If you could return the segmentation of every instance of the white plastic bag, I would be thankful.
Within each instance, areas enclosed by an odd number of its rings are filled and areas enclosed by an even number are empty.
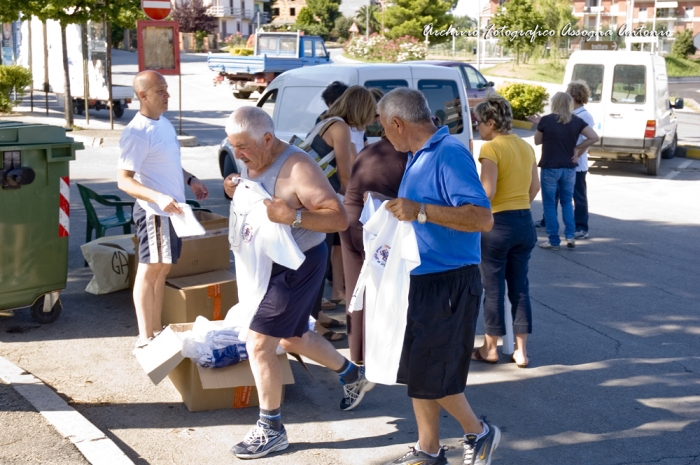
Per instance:
[[[103,237],[82,245],[81,250],[84,257],[94,274],[85,291],[94,294],[104,294],[129,288],[130,271],[129,266],[129,255],[134,255],[135,251],[132,235],[111,236]]]
[[[193,360],[197,364],[206,368],[217,368],[232,365],[248,359],[245,343],[237,339],[241,328],[233,327],[223,328],[210,322],[206,318],[198,316],[192,330],[187,332],[183,336],[182,355]]]

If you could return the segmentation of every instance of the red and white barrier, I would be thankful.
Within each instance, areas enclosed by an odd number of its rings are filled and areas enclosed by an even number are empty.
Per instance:
[[[59,237],[68,237],[69,235],[70,198],[70,184],[69,177],[61,177],[59,190],[60,194],[59,209],[59,222],[58,233]]]

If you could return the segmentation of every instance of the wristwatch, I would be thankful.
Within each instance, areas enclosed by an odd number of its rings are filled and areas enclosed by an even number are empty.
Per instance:
[[[291,227],[294,228],[299,228],[301,225],[301,220],[302,214],[301,210],[297,210],[295,220],[292,222]]]
[[[417,216],[417,220],[419,224],[425,224],[427,221],[427,215],[425,211],[425,204],[421,202],[420,206],[420,210]]]

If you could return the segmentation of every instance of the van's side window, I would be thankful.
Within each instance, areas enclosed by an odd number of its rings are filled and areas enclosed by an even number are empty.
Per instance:
[[[316,87],[306,86],[288,86],[283,89],[283,93],[280,97],[281,104],[277,112],[278,113],[276,129],[281,132],[289,132],[305,136],[314,126],[316,120],[321,113],[327,109],[325,104],[321,97],[321,93],[325,90],[325,85]]]
[[[581,64],[577,64],[574,66],[572,80],[582,80],[587,83],[590,91],[590,96],[589,101],[593,103],[600,102],[602,95],[602,86],[604,69],[604,65]]]
[[[364,84],[365,87],[369,89],[373,88],[377,88],[381,90],[385,94],[398,87],[408,87],[408,82],[404,80],[374,80],[372,81],[366,81]]]
[[[646,100],[646,66],[642,65],[617,65],[614,67],[612,96],[611,100],[613,103],[634,104],[643,104]]]
[[[278,89],[273,89],[273,90],[265,94],[256,105],[261,108],[272,118],[274,114],[274,107],[275,107]]]
[[[446,125],[449,129],[450,134],[457,134],[462,133],[464,127],[462,115],[462,109],[459,91],[455,82],[450,80],[418,80],[418,88],[425,96],[431,109],[431,113],[438,119],[440,126]]]

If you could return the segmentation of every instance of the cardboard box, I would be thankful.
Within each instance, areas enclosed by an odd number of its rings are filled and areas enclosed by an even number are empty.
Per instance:
[[[171,267],[167,277],[174,278],[205,273],[218,270],[230,270],[230,249],[228,237],[228,219],[224,216],[202,211],[194,211],[195,216],[205,229],[206,234],[201,236],[187,237],[182,239],[182,249],[177,263]],[[138,243],[134,237],[136,257],[134,261],[138,264]]]
[[[135,354],[137,359],[150,379],[157,385],[168,375],[178,391],[179,391],[186,406],[190,412],[217,409],[254,407],[259,405],[258,396],[249,362],[242,362],[225,368],[203,368],[196,365],[189,359],[185,359],[181,354],[182,342],[176,333],[192,329],[193,323],[171,325],[144,349],[137,350]],[[283,385],[295,383],[287,354],[278,355],[282,371],[282,379]]]
[[[168,278],[166,282],[161,320],[163,325],[194,322],[197,316],[201,315],[212,321],[223,320],[229,309],[238,303],[238,294],[237,285],[234,274],[227,270],[219,270],[212,272],[177,278]]]

